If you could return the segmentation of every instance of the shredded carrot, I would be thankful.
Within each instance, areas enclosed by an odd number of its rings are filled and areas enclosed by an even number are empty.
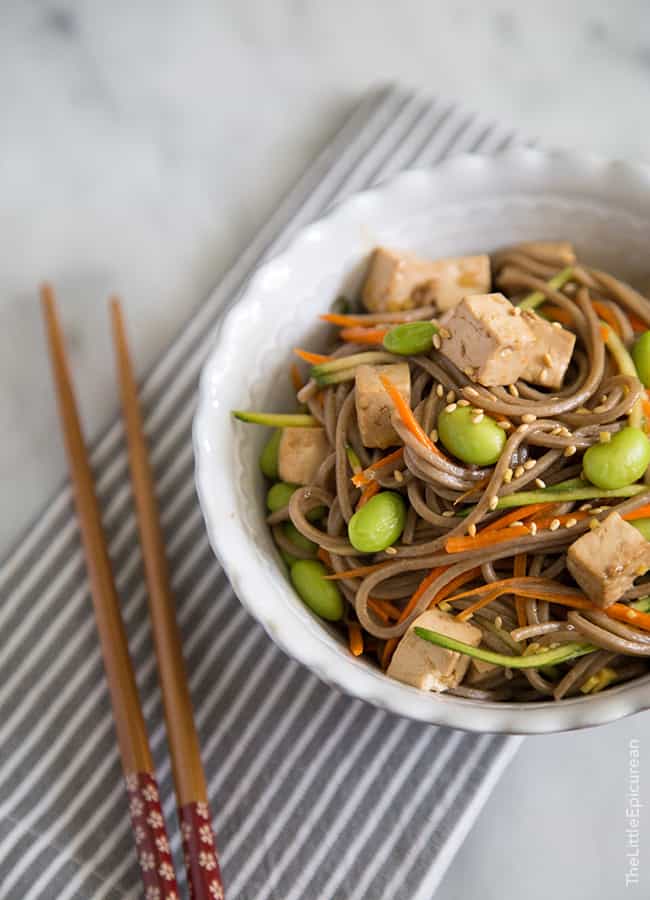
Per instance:
[[[600,334],[602,339],[606,344],[609,338],[609,333],[608,326],[606,325],[601,325],[599,331],[600,329]]]
[[[629,312],[627,313],[628,319],[633,330],[637,333],[642,333],[648,330],[648,324],[633,313]]]
[[[339,336],[343,341],[361,344],[377,345],[382,343],[388,329],[356,327],[352,327],[342,329]]]
[[[603,611],[610,617],[617,620],[626,622],[645,631],[650,631],[650,614],[640,611],[619,603],[614,603]]]
[[[351,480],[356,487],[362,487],[374,479],[377,470],[401,462],[404,452],[404,447],[390,453],[373,464],[364,470],[354,475]]]
[[[570,312],[560,307],[549,305],[551,306],[544,305],[541,311],[550,320],[559,322],[564,325],[573,325],[573,317]]]
[[[369,482],[373,480],[378,469],[382,469],[395,463],[401,462],[404,455],[404,448],[400,446],[399,450],[394,450],[386,456],[384,456],[375,463],[352,477],[352,484],[356,487],[362,487]]]
[[[460,505],[466,502],[476,493],[480,493],[488,485],[492,475],[490,474],[474,484],[472,487],[455,499],[453,505],[456,506]]]
[[[315,353],[310,352],[296,347],[293,352],[301,359],[313,365],[317,365],[331,361],[333,358],[332,356]]]
[[[515,593],[522,596],[537,599],[541,599],[578,609],[598,609],[581,592],[569,589],[560,583],[552,580],[527,576],[523,578],[509,578],[457,595],[455,599],[478,597],[477,601],[457,615],[457,619],[464,621],[471,617],[474,613],[506,593]],[[532,582],[530,587],[522,582]]]
[[[599,317],[606,322],[620,338],[622,335],[622,331],[620,325],[616,316],[607,304],[592,299],[592,307]]]
[[[459,575],[442,588],[431,602],[429,606],[429,610],[433,608],[452,594],[458,588],[474,580],[480,573],[480,567],[475,567]]]
[[[385,642],[381,656],[380,663],[382,669],[386,670],[391,660],[393,654],[398,642],[398,638],[390,638]]]
[[[525,604],[525,598],[520,595],[515,595],[515,608],[519,627],[523,627],[527,624],[527,620]],[[520,553],[515,556],[514,560],[513,573],[514,577],[523,577],[526,575],[527,563],[527,553]]]
[[[365,486],[356,506],[356,511],[362,508],[380,489],[380,485],[378,481],[372,481]]]
[[[506,541],[525,536],[530,534],[530,528],[525,525],[504,528],[486,533],[485,529],[479,534],[473,537],[469,536],[453,536],[447,539],[445,543],[445,548],[448,553],[452,554],[486,547]]]
[[[380,374],[380,381],[392,400],[401,419],[406,428],[413,434],[416,439],[432,452],[439,456],[444,456],[425,432],[417,421],[410,407],[396,387],[385,374]]]
[[[298,369],[296,365],[292,363],[290,370],[290,374],[293,386],[297,394],[300,391],[304,384],[302,378]]]
[[[363,314],[359,315],[349,314],[328,313],[320,315],[320,319],[341,327],[360,326],[368,326],[384,322],[383,321],[384,314],[380,313],[372,314]],[[401,315],[390,314],[390,321],[391,325],[405,321],[409,321],[410,314],[407,312]]]
[[[369,607],[384,623],[388,623],[399,620],[400,612],[395,606],[387,601],[369,597],[367,602]]]
[[[428,575],[424,578],[399,615],[398,622],[403,622],[411,614],[420,598],[427,588],[434,582],[437,577],[445,571],[447,567],[437,567],[431,570]],[[391,658],[399,639],[397,638],[391,638],[386,641],[382,655],[381,661],[381,665],[383,669],[387,668]]]
[[[322,547],[319,547],[317,554],[318,559],[323,562],[325,566],[331,569],[332,565],[331,557],[328,551]]]
[[[394,604],[387,600],[375,598],[368,598],[372,601],[376,608],[382,609],[388,616],[396,621],[400,619],[401,612]]]
[[[512,522],[524,520],[547,508],[552,502],[543,502],[517,508],[486,525],[481,531],[479,535],[489,532],[495,531],[509,526]]]
[[[642,518],[650,517],[650,503],[645,505],[637,508],[637,509],[623,514],[622,518],[627,521],[633,521]]]
[[[349,578],[365,577],[365,576],[380,570],[393,562],[390,560],[385,560],[378,563],[346,570],[346,571],[325,576],[326,580],[341,580]]]
[[[364,651],[364,647],[363,634],[360,625],[357,623],[348,623],[348,636],[350,652],[356,657],[362,655]]]

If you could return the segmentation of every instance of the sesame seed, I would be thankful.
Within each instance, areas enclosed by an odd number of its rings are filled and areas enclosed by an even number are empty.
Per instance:
[[[534,483],[539,489],[543,489],[547,486],[544,480],[540,478],[536,478]]]
[[[468,366],[463,368],[463,373],[469,378],[473,377],[474,373],[474,371],[472,367]]]
[[[442,516],[448,518],[453,517],[456,513],[452,510],[446,510],[442,512]]]
[[[457,408],[457,404],[453,402],[451,402],[445,407],[445,411],[446,413],[450,413],[454,412]]]
[[[552,358],[551,356],[548,352],[544,354],[543,359],[544,365],[548,367],[552,366]]]
[[[512,429],[514,426],[509,420],[503,419],[497,421],[497,423],[502,429],[507,431]]]
[[[501,629],[503,626],[503,620],[501,616],[497,615],[494,620],[494,624],[497,629]]]
[[[469,536],[474,537],[475,537],[477,532],[476,525],[474,524],[470,524],[468,528],[468,532]]]
[[[465,389],[465,393],[470,396],[478,396],[478,392],[475,388],[471,387],[466,387]]]
[[[448,601],[444,600],[438,604],[438,608],[444,612],[448,612],[452,611],[453,607],[452,606]]]
[[[509,524],[509,528],[521,527],[524,525],[523,521],[519,520],[517,520]]]
[[[573,455],[577,452],[577,447],[574,445],[568,445],[563,452],[564,457],[569,457]]]
[[[568,519],[565,525],[566,528],[570,528],[574,527],[577,523],[577,519],[572,517],[573,518]]]
[[[384,552],[388,555],[396,555],[398,551],[395,547],[391,546],[387,547],[386,547]]]
[[[607,403],[608,399],[608,395],[607,394],[603,394],[599,399],[599,401],[602,405],[603,404]]]
[[[395,479],[398,483],[402,483],[404,481],[404,477],[401,471],[396,469],[393,473],[394,480]]]
[[[517,429],[519,433],[523,434],[528,432],[529,428],[529,424],[523,423],[525,424],[520,424]]]
[[[554,436],[559,436],[562,432],[562,426],[556,426],[551,430],[550,434]]]
[[[519,397],[519,392],[515,384],[514,383],[509,385],[508,386],[508,390],[510,394],[514,397]]]
[[[628,618],[633,619],[637,617],[637,612],[632,609],[629,609],[627,615]]]
[[[444,394],[444,389],[442,385],[438,384],[436,387],[436,395],[440,398],[442,398]]]
[[[533,459],[529,459],[524,462],[524,469],[528,471],[535,467],[537,463],[537,461]]]
[[[557,329],[561,329],[562,327],[561,323],[556,321],[554,321],[551,326]]]
[[[447,339],[451,337],[451,333],[450,332],[446,327],[442,326],[439,329],[439,334],[441,338]]]
[[[536,535],[537,533],[538,526],[535,522],[531,522],[529,527],[531,535]]]
[[[522,312],[522,310],[518,307],[516,306],[515,305],[513,314],[516,316],[521,316]]]
[[[512,480],[513,476],[513,472],[512,468],[507,468],[504,473],[503,479],[505,483],[510,483]]]
[[[580,511],[588,511],[592,509],[592,504],[588,503],[583,503],[579,508]]]
[[[473,424],[479,424],[483,421],[484,417],[484,413],[481,411],[479,412],[473,416],[471,420]]]
[[[557,518],[556,518],[551,521],[549,528],[551,531],[555,531],[559,529],[561,524],[559,519]]]
[[[610,507],[606,505],[602,505],[593,509],[593,512],[597,514],[608,511]]]
[[[438,432],[434,427],[430,433],[430,439],[435,443],[437,442],[439,437]]]
[[[589,527],[592,531],[593,530],[597,529],[600,525],[599,519],[595,518],[591,518],[589,522]]]
[[[599,439],[600,443],[607,443],[611,441],[611,432],[607,431],[601,431],[599,434]]]
[[[441,347],[441,340],[440,335],[436,333],[433,337],[432,341],[434,348],[439,350]]]
[[[446,394],[446,399],[447,403],[451,403],[455,402],[456,398],[456,393],[452,390],[451,390]]]
[[[524,465],[519,465],[515,468],[514,473],[514,475],[515,479],[520,477],[524,474],[525,470],[523,466]]]
[[[464,398],[461,398],[458,402],[458,406],[463,407],[471,406],[470,405],[470,401]]]
[[[537,416],[533,414],[527,413],[528,414],[524,414],[521,418],[523,423],[530,424],[537,420]]]
[[[489,506],[490,510],[494,510],[497,508],[498,504],[499,501],[497,496],[493,495],[489,500]]]

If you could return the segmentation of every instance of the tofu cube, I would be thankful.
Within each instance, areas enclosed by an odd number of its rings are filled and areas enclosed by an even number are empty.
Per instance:
[[[278,452],[278,472],[281,480],[288,483],[300,485],[307,485],[312,483],[320,466],[330,452],[330,446],[324,429],[319,427],[285,427],[282,431]]]
[[[410,404],[410,372],[407,362],[380,366],[361,365],[356,369],[355,380],[355,398],[357,418],[362,441],[365,446],[384,449],[400,442],[397,434],[391,423],[391,416],[395,407],[380,380],[381,373],[387,375],[398,390],[406,402]]]
[[[436,305],[441,312],[457,304],[465,295],[488,291],[491,284],[490,258],[486,255],[450,258],[433,261],[423,260],[410,253],[379,247],[373,252],[362,293],[362,299],[366,308],[373,312],[393,312],[421,306]]]
[[[574,334],[555,323],[548,322],[531,310],[526,310],[522,315],[535,340],[526,367],[520,376],[523,380],[556,390],[562,386],[563,379],[571,359],[576,339]]]
[[[597,528],[586,533],[576,540],[568,549],[567,564],[569,571],[591,601],[604,609],[622,597],[625,592],[631,588],[635,579],[650,568],[650,544],[637,529],[622,519],[618,513],[611,513]]]
[[[414,627],[423,627],[471,645],[478,646],[482,636],[481,631],[470,623],[458,621],[451,615],[436,608],[425,612],[416,618],[397,645],[387,672],[390,677],[423,690],[442,692],[455,687],[463,680],[471,659],[467,655],[448,650],[423,640],[415,634]]]
[[[493,663],[489,663],[482,660],[472,659],[469,668],[467,676],[467,682],[472,684],[480,680],[489,673],[501,668]]]
[[[534,338],[521,313],[500,293],[465,297],[445,319],[444,326],[440,331],[441,352],[472,380],[487,387],[514,383],[520,378],[527,365],[534,346]]]

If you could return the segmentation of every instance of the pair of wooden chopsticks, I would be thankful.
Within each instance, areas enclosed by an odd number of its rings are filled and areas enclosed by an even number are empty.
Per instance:
[[[80,423],[52,288],[46,284],[42,289],[42,301],[58,403],[98,629],[129,800],[132,825],[146,898],[178,898],[176,879],[153,764],[106,543],[92,473]],[[124,421],[128,441],[130,469],[148,588],[149,606],[161,684],[177,802],[190,894],[195,900],[222,900],[224,895],[213,832],[197,733],[194,723],[157,506],[138,399],[119,300],[113,299],[110,307]]]

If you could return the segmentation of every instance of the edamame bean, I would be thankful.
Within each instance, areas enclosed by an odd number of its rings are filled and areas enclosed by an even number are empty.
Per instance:
[[[278,455],[279,445],[282,434],[282,429],[276,429],[267,442],[260,456],[260,467],[264,475],[268,478],[274,480],[278,478]]]
[[[646,388],[650,388],[650,329],[641,334],[634,345],[632,352],[632,357],[640,380]]]
[[[585,475],[591,483],[602,489],[616,489],[632,484],[643,476],[650,463],[650,442],[644,432],[639,428],[628,426],[612,436],[610,442],[592,445],[584,454],[583,467]]]
[[[348,524],[348,537],[353,546],[362,553],[370,553],[382,551],[391,545],[401,536],[405,523],[406,512],[404,500],[397,492],[384,491],[375,495],[359,510],[352,516]]]
[[[634,520],[629,523],[630,524],[639,530],[643,537],[648,541],[650,541],[650,518],[639,518],[641,519]]]
[[[301,549],[315,553],[318,548],[316,544],[307,538],[294,526],[292,522],[284,522],[284,529],[286,537],[294,544]]]
[[[451,412],[442,411],[439,415],[437,425],[439,437],[445,448],[457,458],[469,464],[484,466],[494,464],[499,458],[507,439],[505,431],[491,418],[468,406],[459,406]]]
[[[390,352],[401,355],[417,355],[431,351],[433,335],[438,332],[438,328],[434,323],[426,321],[419,321],[396,325],[388,331],[383,340],[384,348]]]
[[[277,482],[268,490],[266,501],[267,507],[272,513],[285,508],[288,504],[293,494],[299,486],[283,482]],[[326,507],[319,505],[311,510],[306,514],[306,518],[311,522],[317,521],[325,515],[326,511]]]
[[[282,482],[278,482],[271,486],[267,493],[266,502],[267,507],[270,512],[275,512],[287,506],[293,494],[297,489],[297,485]]]
[[[337,621],[342,618],[344,610],[343,598],[335,582],[324,580],[327,571],[321,562],[314,560],[298,560],[291,568],[290,575],[292,583],[303,602],[316,614],[329,621]]]

